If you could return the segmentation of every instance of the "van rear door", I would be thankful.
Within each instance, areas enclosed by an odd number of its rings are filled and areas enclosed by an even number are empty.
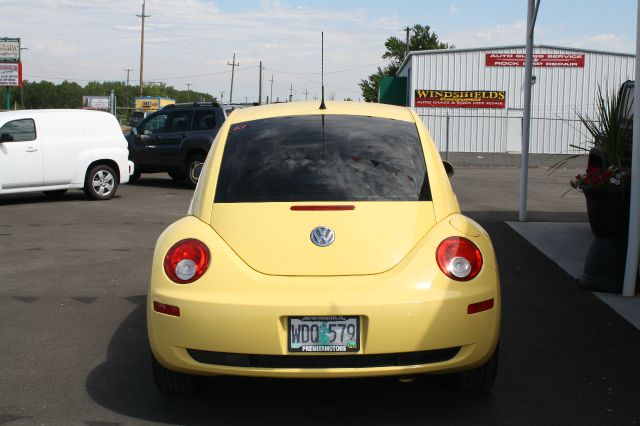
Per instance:
[[[0,189],[34,187],[43,186],[43,153],[41,139],[37,131],[34,119],[30,118],[10,119],[0,126]]]

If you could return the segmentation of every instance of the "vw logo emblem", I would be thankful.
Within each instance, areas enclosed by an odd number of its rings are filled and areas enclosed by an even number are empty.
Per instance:
[[[330,245],[334,242],[335,238],[335,233],[331,228],[323,226],[318,226],[311,231],[310,238],[313,243],[317,246],[321,247],[325,247]]]

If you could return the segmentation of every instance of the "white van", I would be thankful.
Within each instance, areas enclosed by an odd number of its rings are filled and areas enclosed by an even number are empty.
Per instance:
[[[133,163],[128,160],[127,142],[115,117],[109,113],[87,110],[24,110],[0,112],[0,194],[41,191],[50,196],[59,196],[71,188],[82,189],[90,199],[103,200],[111,198],[115,193],[119,184],[128,182],[133,170]]]

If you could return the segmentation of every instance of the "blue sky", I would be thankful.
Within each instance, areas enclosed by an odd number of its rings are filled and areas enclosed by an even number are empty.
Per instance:
[[[263,94],[269,95],[273,76],[273,98],[286,99],[292,86],[294,99],[312,98],[320,93],[320,32],[325,31],[325,74],[326,93],[338,99],[361,97],[357,83],[385,62],[381,58],[386,38],[390,36],[405,37],[402,28],[416,24],[429,25],[443,41],[467,48],[524,44],[527,0],[447,1],[425,0],[363,1],[225,0],[147,0],[147,14],[152,16],[146,21],[144,81],[161,81],[184,90],[189,82],[192,89],[211,93],[228,101],[231,69],[227,64],[235,51],[239,65],[235,78],[234,101],[257,100],[258,64],[261,59],[265,67]],[[132,68],[131,79],[136,82],[139,77],[140,22],[141,0],[0,0],[0,37],[20,37],[27,50],[22,53],[25,79],[59,81],[67,79],[83,84],[91,80],[125,80],[127,68]],[[536,31],[536,43],[580,48],[635,53],[636,2],[631,0],[593,1],[561,0],[542,0]]]

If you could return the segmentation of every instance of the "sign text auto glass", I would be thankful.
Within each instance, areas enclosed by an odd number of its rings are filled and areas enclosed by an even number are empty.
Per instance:
[[[583,68],[585,61],[585,55],[572,53],[566,54],[554,54],[533,54],[533,66],[538,67],[576,68]],[[525,54],[505,53],[486,53],[485,66],[490,67],[525,67]]]
[[[414,107],[421,107],[460,108],[505,108],[506,100],[506,91],[479,90],[471,91],[434,90],[428,89],[419,89],[415,91],[415,98]]]
[[[0,38],[0,62],[20,62],[20,38]]]

